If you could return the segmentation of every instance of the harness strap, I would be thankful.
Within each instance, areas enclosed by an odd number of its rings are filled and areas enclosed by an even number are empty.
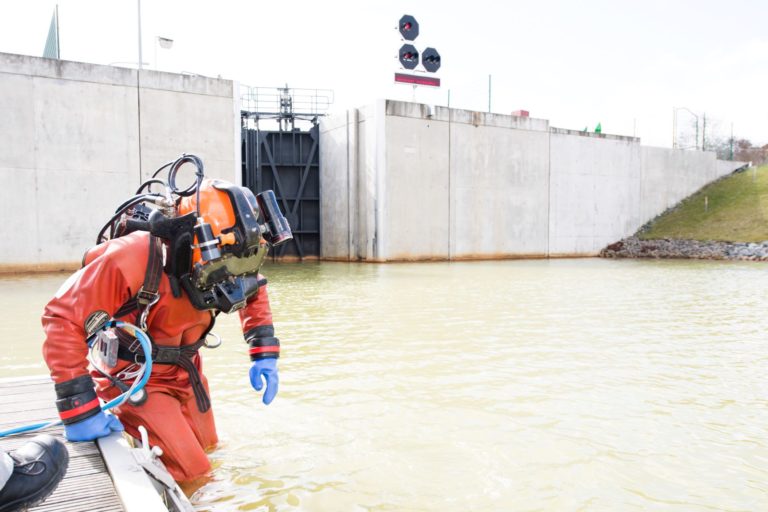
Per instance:
[[[153,364],[176,365],[187,371],[198,409],[202,414],[210,409],[211,403],[198,370],[192,359],[205,342],[205,336],[193,344],[180,347],[170,347],[162,346],[152,343],[152,356]],[[144,354],[133,352],[127,344],[129,341],[133,346],[133,338],[125,334],[124,337],[120,337],[120,344],[118,348],[118,359],[140,364],[144,364],[145,360]]]
[[[163,271],[162,252],[162,241],[160,238],[150,234],[149,239],[149,253],[147,267],[143,284],[136,296],[138,302],[141,306],[145,307],[156,299]]]
[[[136,312],[140,323],[144,323],[149,309],[156,303],[159,298],[158,292],[163,272],[162,239],[150,234],[149,239],[149,254],[145,276],[143,284],[135,296],[131,298],[122,305],[113,316],[119,318]],[[179,366],[187,371],[198,409],[202,413],[207,412],[211,406],[210,399],[206,391],[201,377],[192,359],[200,348],[205,344],[206,336],[213,327],[213,321],[200,340],[190,345],[179,347],[169,347],[158,345],[152,341],[152,358],[154,364],[170,364]],[[121,329],[116,329],[117,335],[119,339],[118,354],[119,359],[143,365],[145,361],[144,355],[136,352],[139,346],[137,340]],[[145,328],[145,324],[140,327]]]
[[[163,271],[162,242],[160,238],[150,234],[149,239],[149,253],[145,275],[143,283],[137,294],[126,301],[113,316],[116,318],[122,317],[139,310],[139,316],[159,298],[158,292]]]

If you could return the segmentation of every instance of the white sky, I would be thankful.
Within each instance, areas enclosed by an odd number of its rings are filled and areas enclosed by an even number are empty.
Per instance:
[[[525,108],[534,117],[549,119],[553,126],[576,129],[602,124],[603,132],[641,136],[645,145],[671,146],[673,106],[683,106],[708,116],[708,125],[727,138],[733,122],[735,135],[762,144],[768,142],[768,0],[694,1],[562,0],[449,2],[436,0],[384,1],[240,0],[143,0],[142,5],[144,60],[152,68],[177,72],[184,71],[232,79],[248,85],[334,89],[336,110],[365,104],[382,97],[411,100],[414,94],[409,86],[393,84],[393,73],[399,69],[395,54],[402,43],[395,26],[402,13],[414,14],[421,25],[421,34],[414,44],[421,50],[432,45],[442,54],[441,90],[418,89],[416,101],[445,105],[450,88],[451,106],[484,111],[488,109],[488,75],[492,74],[492,111],[502,113]],[[59,3],[62,55],[64,59],[106,64],[138,61],[137,0],[5,0],[0,3],[0,51],[41,56],[54,5]],[[155,49],[156,35],[175,39],[172,50]]]

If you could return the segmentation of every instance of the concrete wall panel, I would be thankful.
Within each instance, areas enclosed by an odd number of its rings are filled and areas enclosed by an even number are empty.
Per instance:
[[[487,257],[522,256],[541,256],[547,254],[548,186],[548,167],[549,139],[548,132],[481,126],[463,123],[452,123],[450,151],[451,163],[451,194],[452,247],[450,253],[452,258],[467,258],[483,255]]]
[[[376,138],[376,119],[373,112],[373,107],[358,109],[358,152],[356,164],[358,169],[357,190],[356,194],[357,200],[357,234],[354,258],[372,260],[375,253],[376,193],[376,181],[377,173],[375,156]]]
[[[137,88],[70,80],[63,80],[35,77],[34,82],[35,94],[33,108],[36,131],[34,141],[36,156],[35,167],[39,169],[56,169],[99,173],[103,172],[128,173],[137,169],[138,157]],[[137,184],[138,174],[134,174],[134,184]]]
[[[240,138],[240,133],[234,133],[234,126],[231,119],[233,100],[231,96],[216,96],[146,88],[141,87],[141,139],[142,175],[145,180],[161,165],[185,153],[195,154],[203,160],[207,177],[222,178],[232,182],[237,182],[236,167],[232,150],[232,141],[234,137]]]
[[[449,140],[448,123],[394,116],[386,116],[386,175],[384,180],[386,193],[386,212],[384,216],[386,243],[381,254],[383,259],[445,259],[449,246]]]
[[[48,206],[38,213],[38,238],[40,242],[40,264],[53,255],[57,256],[54,261],[69,261],[80,262],[86,249],[94,246],[98,232],[126,197],[126,190],[134,191],[135,177],[126,173],[75,171],[68,169],[48,169],[38,172],[38,185],[35,203]]]
[[[730,172],[728,167],[718,166],[714,152],[701,152],[652,147],[642,147],[642,184],[640,194],[641,199],[643,223],[662,213],[693,193],[706,184]]]
[[[641,164],[639,140],[630,138],[605,138],[575,133],[551,132],[550,171],[551,188],[549,228],[550,232],[549,251],[551,255],[584,255],[595,254],[608,243],[619,239],[640,227],[639,193]]]
[[[35,139],[35,133],[36,127],[33,107],[34,103],[34,77],[8,74],[0,78],[0,167],[29,169],[33,169],[35,165],[35,146],[28,144]]]
[[[350,194],[349,171],[349,138],[348,113],[323,119],[320,124],[320,160],[322,164],[320,168],[320,179],[323,192],[320,198],[320,209],[321,215],[320,224],[323,228],[321,239],[321,253],[324,258],[345,260],[351,257],[349,249],[350,237],[349,226]]]
[[[0,167],[0,183],[4,183],[0,190],[0,203],[3,213],[2,243],[0,243],[0,262],[5,265],[37,265],[46,255],[42,254],[38,233],[38,226],[40,214],[37,208],[31,208],[30,205],[36,205],[37,183],[36,170],[29,168],[16,168]],[[62,205],[62,197],[55,202]],[[64,261],[63,259],[50,259],[54,261]],[[56,255],[50,254],[52,258]],[[52,217],[49,221],[56,218]]]
[[[717,175],[722,176],[736,171],[737,170],[746,168],[748,166],[748,162],[733,161],[721,160],[717,160]]]

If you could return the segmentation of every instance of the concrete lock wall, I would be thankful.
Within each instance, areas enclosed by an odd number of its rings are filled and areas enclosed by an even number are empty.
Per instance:
[[[553,128],[550,133],[550,189],[549,252],[550,256],[593,254],[609,244],[636,230],[641,224],[639,219],[640,151],[639,140],[631,137],[605,136],[599,138],[572,131]]]
[[[385,100],[364,108],[321,120],[322,256],[329,259],[378,261],[520,257],[594,256],[607,244],[634,233],[640,226],[706,184],[744,165],[739,162],[717,162],[714,153],[643,147],[638,138],[578,132],[550,127],[546,120],[467,111]]]
[[[0,162],[0,178],[5,185],[0,192],[4,213],[4,240],[0,247],[0,271],[69,268],[78,263],[84,251],[94,243],[98,231],[122,201],[133,194],[140,183],[159,166],[184,152],[198,154],[206,165],[206,175],[236,181],[240,180],[238,106],[235,96],[235,86],[231,81],[79,63],[0,53]]]
[[[323,259],[336,260],[374,260],[379,249],[376,233],[377,212],[381,218],[382,209],[376,207],[382,203],[376,194],[383,186],[376,181],[384,175],[376,171],[384,165],[384,150],[383,139],[375,135],[384,131],[383,122],[385,118],[382,112],[375,113],[384,106],[382,102],[363,108],[350,110],[342,114],[325,118],[320,124],[320,167],[321,255]],[[381,126],[376,126],[377,119]]]

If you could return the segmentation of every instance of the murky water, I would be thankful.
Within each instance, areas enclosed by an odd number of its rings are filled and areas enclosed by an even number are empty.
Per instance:
[[[212,456],[216,469],[213,480],[193,496],[199,510],[422,511],[479,511],[768,510],[768,267],[761,264],[586,260],[374,265],[320,264],[269,266],[270,289],[278,333],[283,346],[280,395],[270,407],[264,407],[247,382],[247,358],[236,317],[220,318],[217,331],[226,338],[223,347],[205,354],[222,444]],[[0,362],[3,376],[41,374],[39,313],[65,276],[0,279]]]

